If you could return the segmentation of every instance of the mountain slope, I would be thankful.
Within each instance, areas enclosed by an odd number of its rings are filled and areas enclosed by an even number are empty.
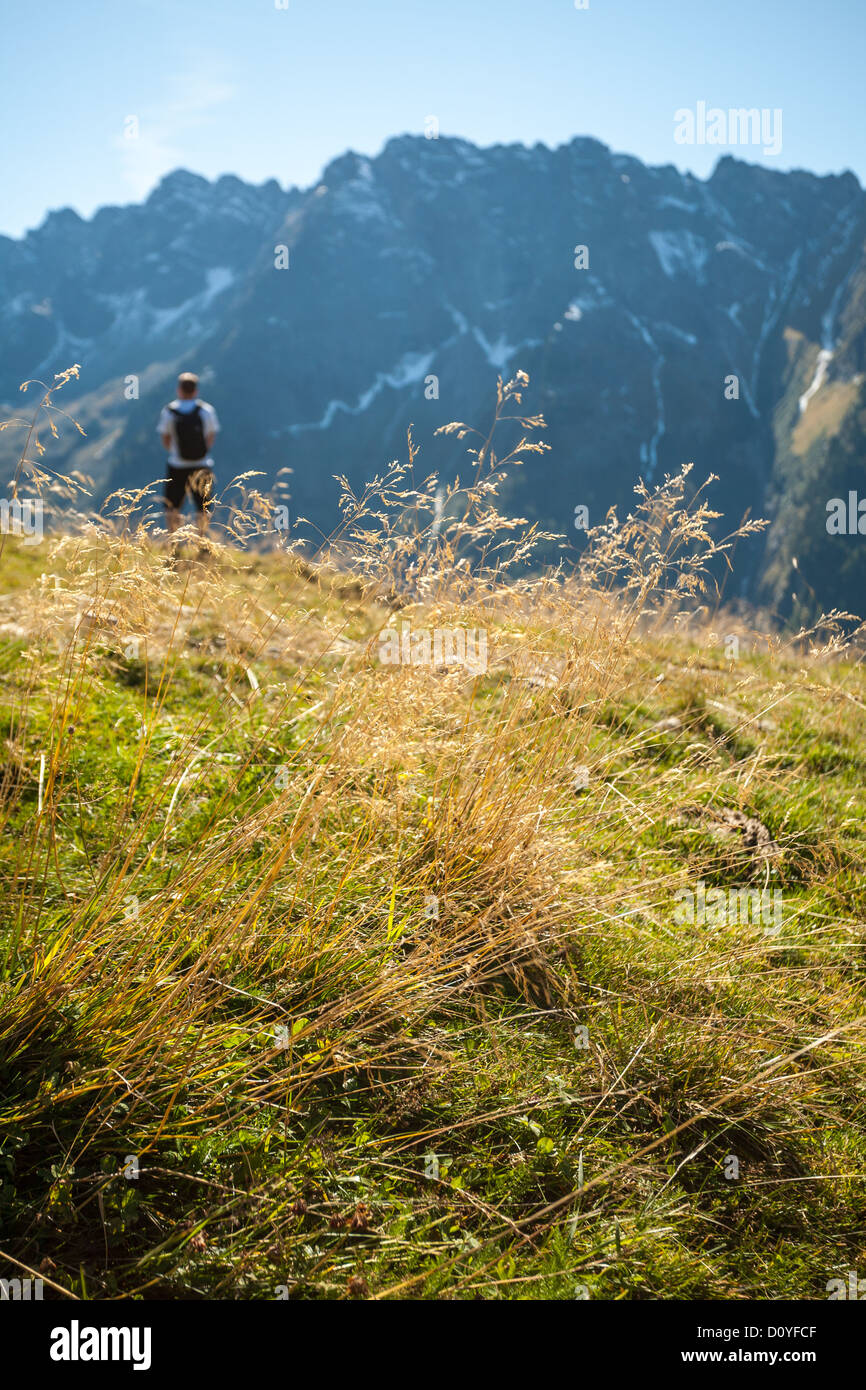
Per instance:
[[[80,360],[84,368],[76,410],[89,436],[61,441],[103,489],[140,483],[161,471],[154,422],[179,366],[195,365],[222,416],[221,481],[247,468],[293,469],[293,507],[329,530],[335,521],[336,471],[359,483],[405,449],[406,429],[413,423],[425,466],[452,473],[465,458],[452,439],[432,440],[435,427],[457,418],[484,425],[495,375],[523,368],[532,375],[532,405],[548,420],[551,451],[524,476],[510,499],[515,508],[573,537],[574,508],[586,505],[593,525],[613,502],[625,507],[638,474],[653,480],[693,459],[696,478],[719,474],[714,500],[733,525],[748,511],[773,519],[766,539],[738,557],[736,593],[772,602],[784,615],[804,604],[855,607],[866,563],[856,537],[827,537],[825,503],[862,480],[862,358],[866,323],[864,194],[853,174],[776,173],[724,157],[708,181],[613,153],[594,139],[576,139],[561,148],[498,146],[482,150],[462,140],[392,139],[375,160],[348,153],[329,165],[316,188],[284,192],[273,180],[258,189],[226,177],[213,184],[183,171],[170,175],[141,207],[103,209],[87,224],[68,211],[53,214],[22,242],[0,241],[0,287],[10,328],[0,353],[0,399],[10,399],[21,375],[45,375]],[[139,399],[126,399],[135,376]]]

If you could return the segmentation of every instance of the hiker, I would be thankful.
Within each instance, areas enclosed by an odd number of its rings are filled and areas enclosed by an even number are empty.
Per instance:
[[[213,462],[210,453],[219,425],[214,407],[198,398],[198,377],[190,372],[183,372],[177,380],[178,398],[162,410],[158,425],[161,441],[168,452],[165,491],[166,518],[169,533],[174,533],[181,524],[180,512],[186,495],[190,496],[197,510],[198,529],[202,538],[206,532],[213,488]]]

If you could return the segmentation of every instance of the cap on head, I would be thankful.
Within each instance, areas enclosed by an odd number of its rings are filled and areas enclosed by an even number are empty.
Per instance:
[[[193,373],[189,372],[185,372],[180,374],[177,385],[179,394],[186,397],[192,397],[197,394],[199,382],[198,377]]]

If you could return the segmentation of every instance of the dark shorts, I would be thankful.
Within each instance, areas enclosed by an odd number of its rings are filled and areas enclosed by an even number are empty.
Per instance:
[[[189,495],[198,511],[203,512],[210,499],[213,488],[213,470],[196,465],[181,467],[168,466],[168,475],[165,482],[165,501],[168,506],[178,510],[182,507],[185,496]]]

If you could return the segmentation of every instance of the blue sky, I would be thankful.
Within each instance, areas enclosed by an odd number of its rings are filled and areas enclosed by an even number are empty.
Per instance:
[[[697,105],[782,109],[783,149],[775,157],[749,145],[730,152],[780,168],[803,167],[822,173],[852,169],[866,184],[866,126],[861,95],[866,54],[866,0],[590,0],[588,9],[576,9],[574,0],[286,0],[182,0],[40,0],[4,9],[1,97],[0,232],[19,236],[52,209],[69,205],[88,216],[101,204],[137,202],[171,169],[183,166],[212,178],[229,171],[256,182],[275,176],[283,184],[310,185],[328,161],[348,148],[375,154],[390,135],[424,131],[427,116],[437,117],[441,132],[477,141],[560,144],[575,135],[591,135],[651,163],[674,163],[704,177],[725,148],[674,142],[674,112]],[[124,136],[131,116],[138,118],[138,139]]]

